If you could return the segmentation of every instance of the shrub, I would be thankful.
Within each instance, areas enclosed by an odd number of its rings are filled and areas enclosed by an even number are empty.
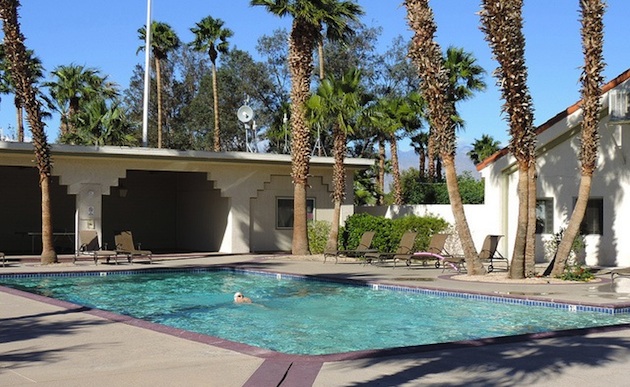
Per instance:
[[[321,254],[324,252],[330,232],[331,228],[331,223],[326,221],[316,221],[308,223],[308,232],[309,246],[312,254]]]
[[[564,273],[558,277],[563,280],[580,281],[588,281],[593,279],[594,275],[586,268],[581,265],[578,259],[579,255],[585,250],[586,246],[584,235],[578,234],[573,242],[565,268]],[[553,237],[545,242],[544,247],[545,251],[545,255],[549,258],[555,257],[559,245],[562,239],[565,229],[561,228],[557,233],[553,234]]]
[[[419,232],[414,247],[417,251],[424,251],[428,246],[431,236],[446,229],[449,225],[444,219],[433,216],[418,216],[410,215],[395,219],[388,219],[383,217],[366,214],[356,214],[349,217],[346,221],[345,226],[340,234],[340,246],[344,246],[345,249],[351,249],[356,248],[362,235],[366,231],[376,231],[371,247],[383,252],[394,252],[397,248],[403,233],[409,230]]]

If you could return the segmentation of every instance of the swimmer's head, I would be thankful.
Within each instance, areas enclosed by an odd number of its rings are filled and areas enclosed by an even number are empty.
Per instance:
[[[234,295],[234,300],[236,301],[243,298],[243,296],[241,292],[236,292]]]

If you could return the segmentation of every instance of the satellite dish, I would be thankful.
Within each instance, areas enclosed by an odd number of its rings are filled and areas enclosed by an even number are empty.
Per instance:
[[[244,123],[250,122],[253,118],[254,117],[254,113],[252,109],[248,106],[244,105],[245,106],[242,106],[238,109],[237,116],[240,121]]]

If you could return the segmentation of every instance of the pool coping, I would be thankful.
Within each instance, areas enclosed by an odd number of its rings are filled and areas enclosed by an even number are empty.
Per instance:
[[[594,333],[610,332],[630,329],[630,324],[621,324],[597,327],[572,329],[535,333],[430,344],[355,351],[316,355],[288,354],[216,337],[184,330],[116,313],[89,307],[0,285],[0,291],[73,311],[83,313],[107,320],[157,332],[184,339],[268,360],[291,364],[296,363],[313,365],[305,372],[315,372],[312,368],[325,362],[333,362],[394,356],[418,353],[524,342],[533,340],[572,336],[582,336]],[[250,269],[228,264],[180,268],[136,268],[129,270],[91,270],[46,272],[32,272],[0,274],[0,278],[4,277],[101,275],[101,272],[113,273],[122,275],[131,273],[205,271],[227,270],[273,276],[351,284],[361,286],[382,286],[389,289],[401,291],[440,293],[444,296],[450,296],[463,294],[467,297],[499,298],[521,303],[533,302],[552,303],[562,307],[575,306],[618,309],[623,308],[630,308],[630,304],[594,304],[544,299],[533,297],[520,297],[516,295],[501,295],[469,291],[456,291],[449,289],[424,288],[420,286],[394,284],[387,281],[365,281],[347,278],[339,278],[322,275],[308,275],[259,269]]]

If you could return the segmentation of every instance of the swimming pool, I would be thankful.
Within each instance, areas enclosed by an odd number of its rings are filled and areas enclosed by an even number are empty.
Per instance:
[[[228,270],[195,270],[193,271],[109,272],[55,275],[25,277],[18,275],[0,277],[1,284],[86,306],[110,311],[178,328],[284,353],[313,355],[429,344],[568,329],[630,323],[630,314],[615,315],[590,311],[576,311],[576,306],[531,301],[529,306],[513,299],[378,285],[361,286],[309,280],[296,276]],[[233,293],[240,290],[253,299],[254,304],[233,304]]]

